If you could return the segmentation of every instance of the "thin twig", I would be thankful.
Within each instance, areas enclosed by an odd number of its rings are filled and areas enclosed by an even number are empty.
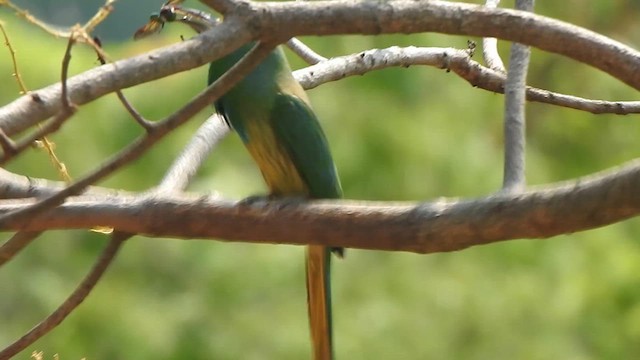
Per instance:
[[[128,112],[140,126],[144,128],[146,132],[152,131],[153,127],[153,122],[146,120],[133,106],[126,98],[123,93],[120,89],[115,91],[118,98]],[[102,51],[101,43],[97,37],[94,37],[93,40],[97,47],[95,47],[99,62],[103,65],[107,63],[105,55]]]
[[[0,359],[8,359],[20,352],[61,323],[87,296],[102,276],[117,253],[123,243],[122,240],[114,237],[110,240],[91,270],[69,297],[52,313],[45,319],[24,335],[1,351],[0,352]]]
[[[108,267],[113,261],[118,250],[127,239],[131,238],[134,234],[115,230],[112,234],[107,246],[90,272],[64,303],[59,306],[54,312],[36,327],[0,353],[1,359],[5,351],[8,356],[13,356],[27,347],[60,324],[90,293]],[[158,188],[167,190],[184,189],[192,176],[184,175],[187,171],[197,169],[206,155],[221,138],[229,131],[222,119],[212,116],[200,129],[195,137],[207,137],[202,141],[195,141],[191,143],[176,162]],[[19,232],[14,238],[19,237],[26,240],[22,242],[12,239],[0,248],[0,267],[6,253],[8,260],[40,233],[36,232]],[[180,175],[175,174],[181,169],[187,170]],[[220,124],[224,125],[227,131],[220,130]],[[7,252],[3,251],[8,243]],[[32,234],[32,238],[24,238]]]
[[[300,40],[294,37],[287,41],[286,45],[296,54],[310,65],[314,65],[320,62],[328,60],[326,58],[316,52],[305,44]]]
[[[103,164],[97,169],[59,192],[40,201],[27,208],[11,213],[0,216],[0,228],[4,222],[30,218],[43,211],[61,204],[67,197],[81,193],[85,188],[139,157],[158,141],[171,131],[183,124],[206,106],[212,103],[261,62],[276,45],[269,43],[259,43],[227,72],[182,108],[164,120],[154,125],[155,130],[142,136],[135,140],[124,149]]]
[[[188,184],[201,166],[203,162],[220,141],[229,133],[229,128],[224,120],[220,115],[216,113],[211,116],[204,122],[191,139],[190,143],[185,147],[181,153],[170,167],[162,181],[156,190],[160,192],[165,192],[180,189],[185,189]]]
[[[77,111],[77,107],[71,103],[68,94],[68,88],[67,84],[68,70],[71,58],[71,50],[75,42],[75,38],[70,36],[62,62],[61,79],[61,95],[60,99],[61,105],[61,111],[51,120],[44,125],[39,126],[39,129],[29,136],[14,144],[10,152],[5,151],[0,158],[0,165],[5,163],[16,156],[29,147],[37,140],[42,139],[42,143],[61,176],[66,181],[71,181],[71,178],[66,169],[66,166],[59,160],[54,151],[54,144],[45,138],[46,135],[56,131],[61,127],[64,122],[68,119]]]
[[[62,63],[61,80],[61,100],[63,109],[68,108],[72,108],[74,107],[70,100],[68,93],[67,78],[68,80],[68,70],[71,58],[71,50],[76,41],[76,37],[72,35],[69,39]]]
[[[487,67],[491,69],[502,73],[506,73],[505,67],[502,61],[497,48],[497,39],[493,37],[484,37],[482,41],[483,53],[483,57]],[[497,8],[501,0],[486,0],[485,7],[490,8]]]
[[[82,27],[84,31],[88,34],[92,33],[95,28],[101,23],[110,15],[113,10],[113,4],[115,4],[117,0],[106,0],[104,5],[98,10],[94,16],[85,23]]]
[[[70,182],[70,177],[65,165],[60,161],[55,152],[55,144],[48,139],[43,131],[41,137],[33,137],[29,140],[21,144],[17,145],[2,131],[0,131],[0,144],[3,149],[4,156],[12,157],[25,149],[33,143],[41,145],[44,148],[53,164],[55,166],[63,180]],[[4,28],[0,22],[0,28],[3,34],[5,40],[5,44],[9,50],[13,65],[14,75],[20,89],[20,94],[27,94],[29,92],[19,70],[15,51]],[[64,114],[67,109],[63,104],[61,112]],[[70,44],[68,44],[67,51],[70,52]],[[38,124],[39,130],[42,130],[42,125]],[[66,75],[62,77],[66,82]]]
[[[0,21],[0,29],[2,32],[5,42],[5,44],[9,51],[13,66],[13,75],[17,82],[20,89],[20,94],[23,95],[28,93],[27,88],[23,80],[19,71],[15,51],[12,46],[10,40],[2,23]]]
[[[121,90],[117,90],[116,95],[127,111],[133,118],[136,122],[148,132],[153,130],[154,122],[148,120],[143,117],[133,106],[126,98]]]
[[[5,142],[9,138],[3,133],[5,140],[1,135],[4,154],[0,159],[0,163],[14,156],[31,145],[38,139],[42,146],[47,152],[54,165],[64,180],[70,183],[71,179],[65,166],[59,159],[55,153],[54,148],[54,144],[47,138],[44,135],[57,129],[62,123],[67,118],[73,113],[74,109],[69,102],[66,86],[66,80],[68,72],[68,67],[71,59],[70,52],[74,42],[73,37],[71,37],[68,42],[62,66],[61,79],[62,86],[63,102],[61,114],[54,119],[55,123],[48,123],[49,126],[40,126],[37,132],[28,139],[22,141],[9,147]],[[43,232],[23,232],[19,231],[14,235],[0,247],[0,267],[11,259],[38,237]],[[2,29],[6,42],[11,52],[14,65],[14,71],[22,93],[28,92],[19,74],[15,57],[15,53],[3,28]]]
[[[8,152],[5,151],[0,158],[0,165],[5,164],[28,148],[32,146],[34,142],[44,138],[45,136],[58,130],[65,121],[75,113],[75,107],[65,108],[57,115],[39,128],[31,135],[14,143],[12,151]],[[60,173],[64,180],[69,179],[68,174],[66,172],[66,167],[59,160],[57,156],[52,161],[59,171],[65,171]],[[48,142],[45,144],[43,139],[43,147],[48,146],[52,149],[52,143]],[[47,150],[50,155],[54,153]]]
[[[54,328],[66,318],[88,295],[109,265],[123,242],[127,238],[112,237],[105,249],[90,272],[69,297],[49,316],[29,332],[0,352],[0,358],[13,356],[31,344]],[[71,58],[71,50],[76,39],[77,32],[72,31],[62,62],[61,81],[61,112],[53,119],[45,125],[41,127],[31,139],[24,140],[15,147],[19,151],[11,153],[14,155],[22,149],[27,147],[34,139],[42,139],[44,146],[66,182],[71,182],[71,178],[68,173],[64,164],[60,162],[53,150],[53,145],[44,135],[57,130],[78,109],[70,102],[67,85],[68,71]],[[40,232],[18,232],[0,248],[0,265],[11,259],[42,233]],[[3,161],[7,161],[6,152]],[[96,52],[101,56],[101,51]]]
[[[530,47],[517,43],[512,43],[507,79],[505,85],[504,143],[505,154],[504,167],[504,173],[502,191],[517,192],[524,190],[526,183],[525,169],[526,123],[525,107],[526,99],[526,83],[530,54]],[[516,10],[532,11],[534,0],[516,0]]]

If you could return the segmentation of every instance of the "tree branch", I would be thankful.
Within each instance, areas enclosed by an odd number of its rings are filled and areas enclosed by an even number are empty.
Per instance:
[[[423,203],[388,203],[357,201],[315,201],[294,205],[287,201],[259,202],[251,205],[202,197],[198,198],[174,195],[150,195],[106,197],[102,199],[78,197],[72,198],[57,208],[39,215],[33,221],[19,220],[6,222],[0,230],[40,231],[50,229],[88,228],[105,224],[126,232],[166,237],[223,239],[233,241],[264,243],[315,244],[353,248],[424,253],[460,250],[471,246],[513,239],[530,238],[543,238],[595,228],[620,221],[640,214],[640,161],[633,161],[622,167],[574,181],[517,194],[503,194],[468,200],[446,199]],[[33,202],[29,200],[0,200],[0,215],[27,207]]]
[[[57,326],[83,301],[100,278],[117,253],[122,244],[120,240],[116,241],[112,240],[107,245],[100,257],[91,270],[74,291],[54,312],[24,335],[8,346],[0,351],[0,359],[8,359],[15,355]]]
[[[28,136],[17,143],[15,143],[11,149],[6,149],[0,158],[0,165],[4,164],[11,159],[19,154],[26,149],[33,145],[36,140],[45,138],[45,136],[58,130],[66,120],[67,120],[76,112],[77,108],[73,103],[69,101],[67,84],[68,70],[71,59],[71,50],[76,41],[74,35],[68,39],[66,50],[63,57],[61,75],[61,95],[60,99],[61,105],[61,111],[53,119],[38,129],[35,133]],[[56,164],[60,162],[55,161]]]
[[[197,131],[189,143],[174,162],[156,190],[162,192],[180,190],[184,190],[204,161],[217,144],[228,134],[230,130],[222,117],[216,113],[209,117]]]
[[[594,32],[568,23],[523,11],[504,9],[488,9],[484,6],[443,1],[412,1],[400,0],[384,2],[362,0],[345,2],[327,1],[301,2],[263,2],[237,1],[236,8],[229,12],[233,19],[250,24],[253,36],[287,40],[291,36],[352,34],[375,35],[383,33],[403,33],[434,32],[456,35],[494,37],[536,47],[543,50],[566,56],[599,69],[640,90],[640,73],[635,71],[640,60],[640,54],[634,49]],[[215,0],[200,0],[215,9]]]
[[[188,41],[87,71],[68,80],[69,93],[72,103],[81,105],[116,90],[151,81],[203,65],[223,56],[252,39],[286,39],[299,35],[367,34],[433,32],[472,36],[488,36],[517,42],[569,57],[602,70],[640,90],[640,72],[635,70],[640,60],[640,53],[629,47],[588,30],[556,20],[529,13],[505,9],[488,9],[475,5],[437,1],[426,2],[399,0],[386,2],[357,1],[353,2],[320,1],[316,2],[254,3],[242,3],[219,26]],[[60,85],[53,85],[20,98],[0,109],[0,127],[9,137],[59,112]],[[219,1],[205,0],[207,4],[220,8]]]
[[[526,101],[526,80],[531,51],[528,46],[517,43],[512,43],[511,48],[505,91],[504,132],[504,173],[502,190],[509,192],[518,192],[524,189],[526,185],[525,168],[526,159],[525,155],[526,141],[526,135],[525,131],[526,123],[525,107]],[[525,11],[532,11],[534,0],[516,0],[516,8]]]
[[[414,65],[427,65],[454,72],[473,86],[498,93],[504,93],[504,86],[506,78],[504,73],[492,70],[471,59],[467,50],[447,48],[399,47],[395,46],[383,49],[371,49],[355,54],[332,58],[312,66],[294,71],[294,76],[305,89],[312,89],[325,83],[340,80],[351,76],[362,75],[372,71],[393,67],[401,67],[405,68]],[[624,115],[635,113],[640,113],[640,101],[613,101],[586,99],[580,97],[562,94],[527,86],[526,90],[527,100],[571,108],[596,114],[611,113]]]
[[[12,237],[1,245],[0,246],[0,267],[13,258],[16,254],[20,252],[42,233],[38,231],[32,232],[27,231],[27,232],[20,231],[15,233]]]
[[[181,109],[164,120],[154,125],[153,131],[136,140],[114,157],[102,164],[99,168],[60,191],[39,201],[31,206],[11,213],[0,215],[0,225],[8,221],[22,218],[29,221],[38,213],[62,203],[67,197],[81,193],[86,187],[141,156],[145,151],[171,131],[183,124],[206,106],[217,99],[261,62],[271,51],[275,45],[267,43],[259,43],[250,51],[235,65]]]
[[[297,38],[291,38],[286,44],[293,52],[309,64],[313,65],[323,61],[325,61],[328,59],[317,53]]]
[[[497,72],[506,73],[506,70],[502,61],[499,54],[497,47],[497,39],[492,37],[484,37],[482,41],[483,58],[487,67]],[[501,0],[486,0],[485,5],[488,8],[497,8]]]

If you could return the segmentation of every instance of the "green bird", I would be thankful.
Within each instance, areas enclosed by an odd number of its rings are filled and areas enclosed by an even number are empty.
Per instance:
[[[282,49],[278,47],[256,68],[215,103],[216,110],[239,135],[252,157],[259,167],[272,196],[297,197],[301,196],[318,199],[340,198],[342,194],[340,183],[327,141],[305,92],[293,76]],[[344,249],[309,245],[306,254],[306,279],[309,317],[314,359],[333,359],[333,350],[330,279],[330,269],[331,251],[342,257]],[[136,33],[136,38],[162,27],[165,22],[178,21],[188,25],[199,33],[216,25],[217,21],[204,12],[175,6],[183,1],[179,0],[165,4],[158,15],[152,15],[150,22]],[[250,43],[221,59],[215,61],[209,66],[208,84],[213,83],[244,56],[255,45]]]

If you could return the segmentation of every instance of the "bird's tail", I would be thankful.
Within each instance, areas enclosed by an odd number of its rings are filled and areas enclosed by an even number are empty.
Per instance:
[[[333,359],[333,349],[331,307],[330,274],[330,268],[331,252],[330,248],[319,246],[309,246],[307,250],[306,264],[307,290],[309,319],[313,348],[314,360],[329,360]]]

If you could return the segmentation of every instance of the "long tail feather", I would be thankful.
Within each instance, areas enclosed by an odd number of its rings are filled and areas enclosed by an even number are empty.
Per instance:
[[[333,359],[333,348],[332,329],[331,306],[330,275],[330,267],[331,253],[330,249],[322,246],[309,246],[307,250],[306,264],[307,286],[308,307],[310,328],[313,347],[314,360],[329,360]]]

